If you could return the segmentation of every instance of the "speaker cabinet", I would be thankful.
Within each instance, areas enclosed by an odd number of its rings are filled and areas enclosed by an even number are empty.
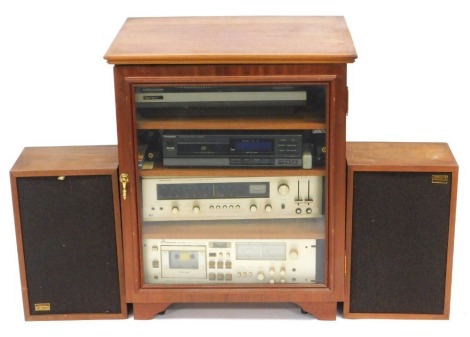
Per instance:
[[[458,166],[447,144],[443,143],[375,143],[351,142],[347,145],[348,178],[347,187],[346,272],[346,290],[343,316],[350,318],[390,318],[449,319],[451,279],[458,172]]]
[[[124,294],[124,281],[122,257],[122,243],[120,221],[117,146],[88,146],[86,147],[47,147],[25,148],[10,171],[24,311],[26,320],[94,319],[109,318],[127,318],[127,307]]]

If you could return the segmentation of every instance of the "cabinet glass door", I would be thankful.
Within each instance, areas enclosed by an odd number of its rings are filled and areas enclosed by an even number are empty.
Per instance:
[[[325,286],[327,208],[326,204],[328,85],[321,83],[306,84],[227,85],[223,84],[174,85],[152,84],[135,85],[133,97],[136,129],[137,165],[140,176],[140,212],[143,284],[156,286],[202,284],[251,286],[263,284]]]

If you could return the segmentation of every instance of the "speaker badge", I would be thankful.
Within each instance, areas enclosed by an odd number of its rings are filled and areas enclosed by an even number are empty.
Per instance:
[[[34,307],[35,309],[35,311],[49,311],[51,310],[51,306],[50,303],[36,303]]]
[[[448,175],[432,175],[432,183],[435,184],[448,184]]]

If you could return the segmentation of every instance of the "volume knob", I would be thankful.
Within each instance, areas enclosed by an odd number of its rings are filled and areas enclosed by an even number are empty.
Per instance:
[[[178,214],[179,212],[179,208],[177,206],[173,206],[175,207],[172,207],[171,212],[174,214]]]
[[[294,260],[298,259],[298,253],[297,249],[292,249],[291,251],[290,249],[289,255],[290,259]]]
[[[289,193],[290,189],[288,185],[286,184],[282,184],[278,186],[278,193],[283,196],[287,195]]]

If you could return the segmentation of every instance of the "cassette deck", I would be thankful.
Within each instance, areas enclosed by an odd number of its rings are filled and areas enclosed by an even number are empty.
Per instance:
[[[316,247],[324,245],[324,240],[312,239],[250,239],[169,239],[144,238],[143,243],[144,283],[149,284],[199,283],[224,284],[292,284],[301,283],[314,284],[323,282],[323,247]]]

